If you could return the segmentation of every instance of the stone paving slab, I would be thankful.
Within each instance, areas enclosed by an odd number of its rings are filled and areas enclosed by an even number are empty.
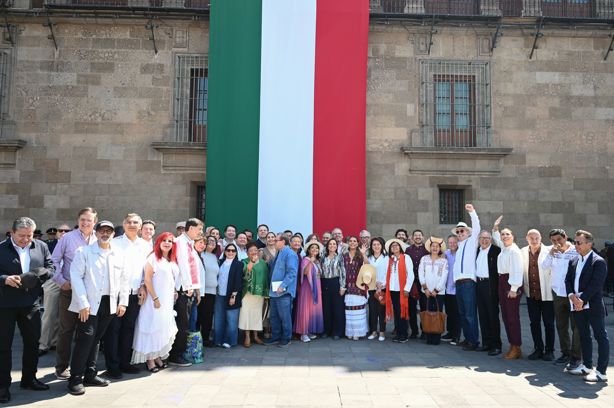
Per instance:
[[[145,371],[137,375],[128,375],[104,388],[87,388],[85,396],[70,396],[66,390],[66,382],[57,381],[52,373],[56,355],[52,352],[40,359],[38,377],[52,386],[48,392],[23,391],[19,387],[21,356],[21,341],[16,335],[13,358],[12,401],[4,406],[57,407],[105,407],[109,408],[166,407],[388,407],[434,408],[439,407],[537,407],[610,408],[614,406],[614,390],[605,384],[585,384],[581,378],[562,373],[563,367],[549,362],[522,360],[507,362],[501,356],[489,357],[486,353],[466,352],[447,343],[432,347],[417,339],[406,344],[394,344],[388,338],[385,342],[318,339],[307,344],[296,341],[286,350],[275,347],[257,346],[247,349],[240,346],[233,349],[205,349],[205,363],[186,368],[170,368],[153,375]],[[532,347],[526,308],[523,304],[521,311],[523,334],[523,354],[530,354]],[[605,319],[608,332],[614,333],[614,313]],[[614,376],[611,363],[608,374]],[[100,368],[105,364],[101,357]],[[608,309],[612,310],[610,298]]]

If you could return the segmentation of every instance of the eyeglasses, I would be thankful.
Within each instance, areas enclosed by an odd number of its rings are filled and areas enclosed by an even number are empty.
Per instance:
[[[460,234],[466,231],[465,229],[458,229],[454,232],[456,232],[456,234]]]
[[[232,249],[228,249],[224,251],[227,252],[232,252],[230,253],[238,252],[236,250]]]
[[[72,231],[69,229],[58,229],[58,232],[65,233]]]
[[[362,236],[359,238],[363,239],[367,238],[368,239],[372,238],[369,236]]]
[[[578,246],[581,245],[585,244],[587,242],[581,242],[576,240],[575,242],[574,240],[574,245]]]

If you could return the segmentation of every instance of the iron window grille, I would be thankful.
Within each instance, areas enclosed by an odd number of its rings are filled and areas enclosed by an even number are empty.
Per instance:
[[[177,55],[175,70],[174,109],[174,141],[184,143],[193,143],[202,144],[206,143],[207,127],[208,87],[208,59],[206,55],[186,54]]]
[[[491,118],[490,66],[488,61],[457,61],[435,60],[420,60],[420,118],[421,144],[427,147],[458,148],[491,147]]]
[[[205,219],[205,186],[203,185],[199,185],[197,186],[196,197],[196,214],[195,216],[200,219],[203,220]]]
[[[463,209],[464,205],[464,189],[439,188],[439,220],[440,224],[455,224],[462,220],[464,213]]]

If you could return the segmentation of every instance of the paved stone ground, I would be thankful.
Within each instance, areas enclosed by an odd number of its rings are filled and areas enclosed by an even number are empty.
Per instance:
[[[146,372],[117,381],[105,388],[88,388],[85,396],[75,397],[66,393],[66,382],[57,381],[53,375],[54,353],[41,357],[38,377],[52,386],[49,392],[22,391],[18,386],[21,351],[20,340],[16,338],[13,371],[12,401],[6,406],[57,407],[188,407],[372,407],[555,407],[581,407],[585,406],[609,408],[614,407],[614,388],[603,384],[585,384],[581,378],[562,373],[562,367],[541,361],[505,361],[500,357],[489,357],[485,353],[467,352],[448,344],[430,346],[418,340],[403,344],[362,340],[358,341],[320,339],[307,344],[295,342],[285,351],[276,347],[254,346],[248,350],[240,346],[231,350],[206,349],[205,363],[186,368],[171,368],[152,375]],[[523,353],[528,354],[532,349],[526,308],[523,304],[521,311],[523,322]],[[614,333],[614,314],[605,320],[610,333]],[[608,374],[612,377],[614,373],[611,365]],[[612,310],[611,298],[607,309]]]

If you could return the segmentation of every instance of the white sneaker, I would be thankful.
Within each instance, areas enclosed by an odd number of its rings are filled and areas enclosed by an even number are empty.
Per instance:
[[[224,348],[229,349],[232,347],[227,343],[223,343],[222,346]]]
[[[376,338],[377,337],[376,334],[372,334],[368,336],[368,340],[372,340]]]
[[[310,337],[307,335],[303,334],[302,336],[301,334],[301,341],[305,343],[307,343],[311,341]]]
[[[354,336],[353,339],[354,341],[358,341],[359,339],[359,337],[358,336]]]
[[[312,334],[308,336],[310,337],[309,338],[312,340],[317,339],[317,335],[313,334]]]
[[[597,382],[602,381],[604,382],[608,380],[606,375],[605,374],[601,374],[598,370],[594,369],[588,373],[588,374],[583,377],[584,381],[589,382]]]
[[[584,364],[580,364],[576,367],[571,369],[566,369],[566,372],[573,375],[588,375],[590,371]]]
[[[385,341],[385,336],[381,336],[381,334],[378,338],[378,341],[382,342]]]

